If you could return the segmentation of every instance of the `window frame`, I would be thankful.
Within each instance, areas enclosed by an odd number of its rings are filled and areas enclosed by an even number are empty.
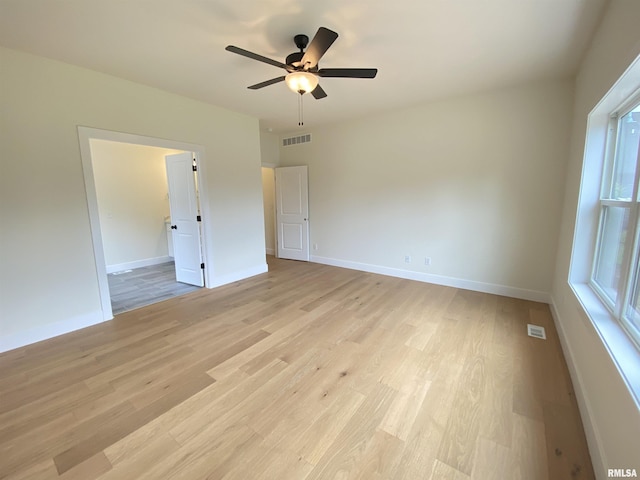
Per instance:
[[[604,95],[592,105],[590,110],[585,112],[586,118],[584,135],[574,147],[581,151],[582,157],[577,187],[575,218],[566,283],[572,295],[567,298],[562,288],[555,289],[552,299],[552,306],[561,332],[564,322],[584,321],[587,329],[592,329],[627,388],[634,403],[640,410],[640,349],[625,327],[612,313],[590,285],[590,279],[598,231],[599,209],[603,176],[606,172],[607,147],[611,149],[611,142],[607,143],[610,134],[608,130],[611,114],[640,94],[640,55],[637,55],[619,77],[610,86]],[[586,336],[575,341],[586,341],[585,348],[597,348]],[[573,299],[577,302],[577,317],[572,316]],[[578,326],[570,331],[579,334],[580,330]],[[569,184],[570,189],[575,185]]]
[[[615,175],[615,163],[621,134],[620,123],[622,118],[640,106],[640,91],[636,91],[631,95],[617,108],[613,111],[609,117],[606,136],[599,198],[597,203],[599,208],[596,234],[588,285],[636,346],[640,351],[640,327],[636,327],[631,319],[627,319],[627,312],[633,292],[637,270],[640,266],[640,147],[637,153],[632,196],[628,199],[612,199],[611,190]],[[625,242],[619,284],[616,290],[616,298],[614,302],[595,279],[601,254],[601,247],[604,225],[606,218],[606,209],[612,207],[628,209],[629,213],[627,232],[630,241]]]

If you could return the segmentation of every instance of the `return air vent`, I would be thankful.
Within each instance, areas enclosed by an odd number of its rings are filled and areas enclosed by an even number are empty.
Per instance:
[[[284,147],[306,143],[310,143],[311,141],[311,134],[304,134],[302,135],[296,136],[282,139],[282,146]]]
[[[545,328],[543,327],[530,324],[528,324],[527,327],[529,336],[541,339],[546,339]]]

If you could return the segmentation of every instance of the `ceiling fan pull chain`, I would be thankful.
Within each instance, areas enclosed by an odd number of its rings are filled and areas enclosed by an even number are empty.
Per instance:
[[[304,124],[303,119],[303,99],[302,101],[303,95],[304,94],[300,93],[298,101],[298,111],[299,121],[298,125],[301,126],[305,125]]]

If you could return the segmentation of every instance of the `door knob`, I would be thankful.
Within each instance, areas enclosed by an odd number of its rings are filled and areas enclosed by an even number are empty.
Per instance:
[[[177,230],[177,225],[173,225],[172,224],[171,229]]]

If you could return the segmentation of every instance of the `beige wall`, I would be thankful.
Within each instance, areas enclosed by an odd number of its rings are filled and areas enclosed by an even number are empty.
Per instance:
[[[263,166],[277,166],[280,160],[279,155],[279,145],[280,139],[278,135],[274,133],[262,130],[261,129],[260,136],[261,159]]]
[[[0,143],[2,150],[0,181],[0,222],[12,228],[1,228],[0,271],[0,350],[9,348],[102,320],[98,285],[77,130],[78,125],[200,145],[204,148],[209,217],[204,219],[212,229],[206,246],[215,261],[207,267],[216,282],[225,283],[266,270],[260,164],[260,139],[257,119],[138,84],[59,62],[2,48],[0,52]]]
[[[262,172],[264,219],[265,219],[265,244],[267,254],[275,255],[276,244],[275,239],[275,177],[273,168],[264,168],[263,166]]]
[[[91,155],[100,220],[100,224],[107,271],[122,265],[154,260],[168,260],[168,247],[165,217],[170,215],[165,157],[178,151],[149,146],[91,139]]]
[[[640,447],[638,441],[640,429],[640,412],[602,341],[568,285],[569,270],[580,184],[588,114],[604,96],[640,52],[640,29],[637,24],[640,17],[640,2],[633,0],[612,0],[577,75],[571,147],[569,160],[557,261],[552,293],[554,306],[560,329],[564,336],[567,357],[573,366],[572,375],[594,464],[600,478],[606,478],[606,468],[640,468]]]
[[[501,91],[457,98],[312,130],[312,143],[280,148],[281,165],[309,164],[309,174],[311,243],[319,247],[311,253],[317,261],[338,264],[342,263],[429,281],[462,284],[470,288],[546,300],[551,287],[557,241],[570,127],[573,89],[570,80],[538,83]],[[432,266],[425,266],[425,257],[431,257]],[[405,263],[405,255],[411,256],[411,264]]]

